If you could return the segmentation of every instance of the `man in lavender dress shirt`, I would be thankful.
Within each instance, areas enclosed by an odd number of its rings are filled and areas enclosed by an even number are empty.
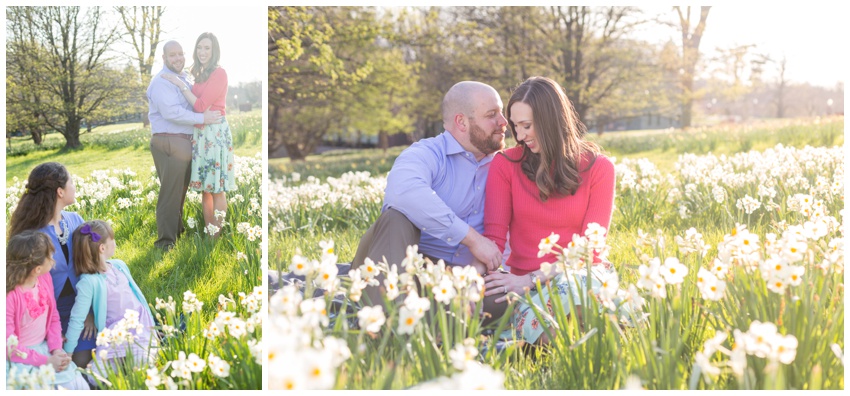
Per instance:
[[[149,116],[152,134],[150,147],[160,184],[160,188],[156,209],[156,216],[158,239],[154,242],[155,246],[166,251],[172,248],[177,238],[183,231],[183,207],[191,173],[193,124],[220,124],[221,116],[219,111],[206,111],[202,113],[196,113],[180,91],[190,89],[191,85],[184,77],[183,71],[185,59],[182,47],[175,41],[167,41],[163,47],[163,69],[151,79],[147,92],[149,107]],[[188,84],[182,88],[178,88],[161,76],[164,74],[176,74]]]
[[[507,121],[502,112],[503,104],[497,91],[488,85],[472,81],[456,83],[446,94],[442,103],[443,120],[445,131],[437,137],[420,140],[403,151],[395,161],[389,173],[381,216],[363,236],[351,267],[358,268],[367,257],[378,263],[385,256],[389,264],[400,264],[405,257],[407,245],[418,244],[420,253],[435,260],[442,259],[449,265],[469,265],[476,259],[491,269],[498,268],[502,260],[501,252],[491,240],[483,237],[484,193],[489,166],[496,152],[503,148]],[[379,287],[369,286],[365,291],[370,304],[381,304],[382,299]]]

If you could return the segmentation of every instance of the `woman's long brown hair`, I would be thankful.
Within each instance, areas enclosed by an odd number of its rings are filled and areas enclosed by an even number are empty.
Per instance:
[[[516,127],[510,120],[511,108],[514,103],[521,102],[531,106],[532,112],[533,124],[540,152],[535,154],[522,142],[517,143],[524,149],[521,158],[513,162],[521,162],[521,169],[526,176],[537,184],[540,199],[545,202],[550,196],[566,196],[574,194],[582,181],[579,173],[590,169],[601,150],[595,143],[586,141],[582,138],[587,130],[578,118],[574,109],[561,86],[553,80],[545,77],[531,77],[524,81],[513,91],[507,106],[507,119],[512,132],[516,137]],[[583,155],[589,154],[593,155],[586,169],[578,170]]]
[[[36,166],[30,173],[26,184],[26,188],[13,213],[9,222],[10,227],[8,235],[12,237],[26,230],[35,230],[45,227],[55,215],[58,188],[64,188],[70,177],[66,168],[58,162],[48,162]]]
[[[7,282],[6,291],[7,294],[25,281],[33,269],[45,263],[45,260],[52,259],[55,248],[47,235],[42,232],[34,230],[27,230],[10,237],[6,250],[6,278]]]
[[[193,64],[190,71],[196,83],[201,83],[206,81],[214,70],[219,66],[220,56],[220,49],[219,42],[214,34],[210,32],[205,32],[199,36],[193,49]],[[202,65],[197,55],[197,47],[201,40],[206,39],[204,38],[210,39],[212,54],[207,66]]]

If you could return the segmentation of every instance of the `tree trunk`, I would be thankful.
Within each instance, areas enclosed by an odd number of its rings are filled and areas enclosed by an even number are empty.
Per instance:
[[[69,117],[66,123],[66,128],[65,134],[66,142],[65,149],[76,149],[83,148],[79,138],[80,128],[80,119],[76,117]]]
[[[785,77],[786,67],[787,63],[787,59],[783,57],[783,58],[780,62],[780,66],[779,81],[776,93],[777,109],[776,118],[785,118],[785,104],[784,99],[785,93],[785,89],[787,86],[787,81]]]
[[[293,161],[303,161],[306,159],[306,155],[297,144],[284,143],[283,145],[285,148],[289,157]]]
[[[382,150],[386,154],[387,150],[389,146],[389,139],[388,134],[387,132],[383,130],[379,132],[379,145]]]
[[[711,6],[704,6],[700,7],[700,18],[698,23],[692,32],[690,24],[690,13],[691,9],[689,5],[684,16],[681,7],[673,7],[678,13],[682,38],[682,65],[680,81],[682,90],[681,111],[681,128],[690,128],[692,120],[692,108],[694,100],[693,89],[694,77],[697,63],[699,59],[699,46],[705,29],[707,17]]]
[[[40,146],[42,144],[43,140],[43,127],[39,126],[34,128],[31,131],[31,137],[33,142],[36,146]]]
[[[693,81],[692,77],[689,79],[685,79],[683,82],[683,90],[684,96],[681,103],[681,119],[680,128],[690,128],[692,121],[692,112],[694,99],[692,93]]]

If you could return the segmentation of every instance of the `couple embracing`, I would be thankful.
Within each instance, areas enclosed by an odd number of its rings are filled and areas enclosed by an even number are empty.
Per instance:
[[[361,240],[351,267],[361,266],[367,257],[377,262],[386,257],[388,263],[399,263],[404,259],[407,245],[418,244],[420,253],[434,261],[441,259],[448,265],[460,266],[473,265],[485,279],[484,311],[498,316],[507,309],[506,293],[532,293],[532,301],[541,306],[549,305],[548,292],[576,295],[578,286],[569,277],[540,271],[541,262],[555,263],[554,252],[538,258],[538,243],[553,232],[570,241],[574,234],[583,235],[589,224],[596,223],[607,229],[611,220],[615,179],[614,166],[597,145],[583,139],[585,130],[561,86],[549,78],[531,77],[519,85],[512,93],[505,112],[498,92],[487,84],[470,81],[458,82],[446,93],[442,103],[442,114],[445,131],[436,137],[419,141],[401,153],[389,173],[382,214]],[[530,343],[547,343],[545,329],[534,318],[533,310],[521,301],[510,314],[510,321],[519,338]],[[505,132],[509,125],[518,146],[504,150]],[[370,301],[382,301],[381,292],[376,286],[364,290]],[[557,282],[558,287],[546,289],[540,295],[533,289],[538,282]],[[505,264],[510,271],[500,269],[508,243],[510,253]],[[573,315],[582,320],[580,310]]]
[[[224,219],[215,212],[225,213],[227,208],[226,192],[235,190],[235,166],[231,131],[225,117],[225,107],[228,83],[226,72],[219,66],[220,50],[218,39],[211,33],[207,32],[198,36],[192,55],[193,63],[188,74],[184,72],[185,56],[181,45],[174,40],[164,43],[162,56],[164,67],[151,81],[147,91],[149,106],[149,116],[152,134],[150,147],[160,184],[156,213],[158,238],[154,246],[164,250],[170,250],[183,230],[183,208],[188,187],[202,193],[202,207],[207,233],[217,237]]]

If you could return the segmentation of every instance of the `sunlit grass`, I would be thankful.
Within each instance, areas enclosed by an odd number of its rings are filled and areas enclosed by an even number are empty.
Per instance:
[[[94,128],[91,134],[81,134],[82,150],[64,150],[65,139],[57,133],[48,134],[41,147],[35,147],[30,139],[13,142],[11,146],[7,144],[6,167],[6,178],[7,184],[15,177],[22,179],[26,178],[32,168],[41,163],[54,161],[63,163],[71,173],[82,176],[90,174],[92,170],[114,167],[129,168],[138,173],[147,173],[154,164],[150,151],[150,128],[141,129],[141,123],[133,124],[118,124]],[[240,156],[253,156],[262,149],[262,114],[258,109],[250,112],[228,115],[234,142],[234,154]]]

